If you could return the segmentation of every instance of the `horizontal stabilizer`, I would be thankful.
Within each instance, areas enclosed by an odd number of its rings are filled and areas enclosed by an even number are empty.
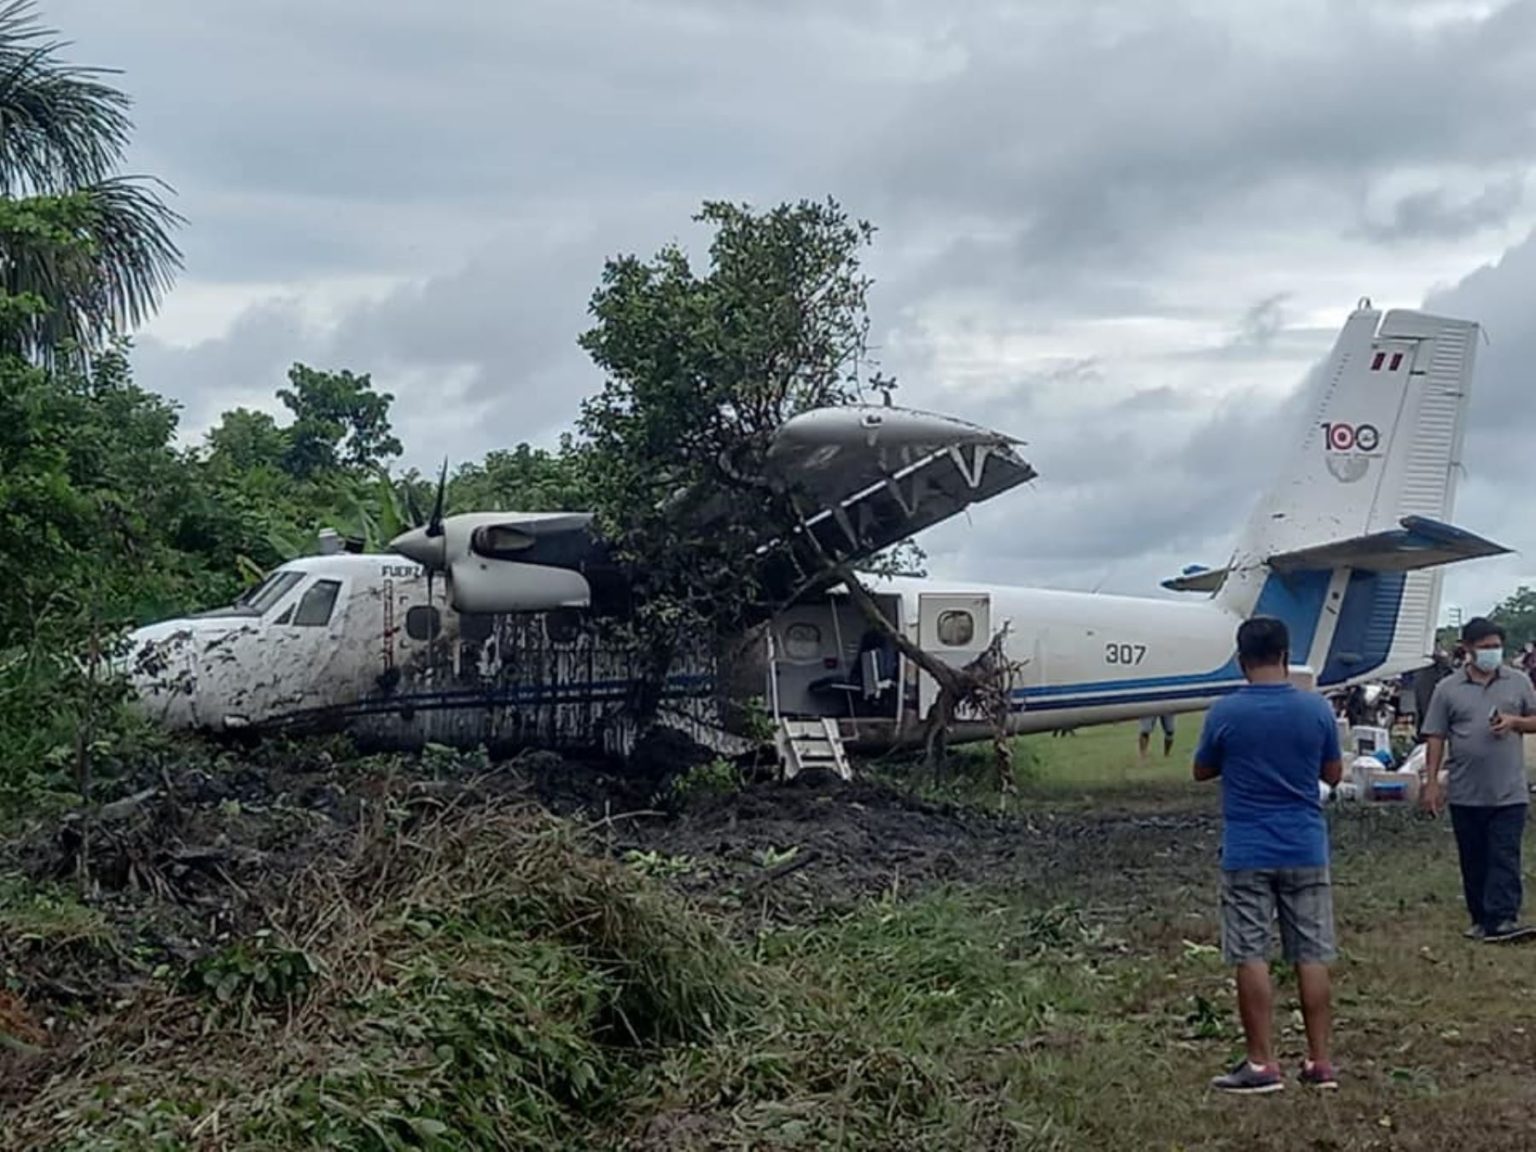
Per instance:
[[[1347,567],[1358,571],[1403,572],[1509,553],[1509,549],[1466,531],[1425,517],[1409,516],[1400,520],[1400,528],[1273,555],[1268,558],[1269,567],[1276,572],[1315,571]]]
[[[1168,590],[1176,592],[1190,592],[1213,593],[1222,585],[1230,569],[1226,568],[1212,569],[1199,566],[1190,566],[1180,576],[1162,581],[1161,586]]]

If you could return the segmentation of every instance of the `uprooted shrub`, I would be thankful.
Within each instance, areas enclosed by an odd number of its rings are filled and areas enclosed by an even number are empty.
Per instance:
[[[302,877],[268,935],[233,945],[192,972],[183,972],[80,1044],[72,1056],[43,1058],[28,1069],[38,1089],[8,1125],[25,1146],[76,1149],[187,1147],[564,1148],[573,1133],[600,1122],[642,1060],[661,1045],[700,1043],[737,1019],[750,998],[737,956],[706,924],[619,863],[581,852],[578,832],[529,805],[497,804],[470,811],[419,799],[380,807],[344,867],[317,868]]]

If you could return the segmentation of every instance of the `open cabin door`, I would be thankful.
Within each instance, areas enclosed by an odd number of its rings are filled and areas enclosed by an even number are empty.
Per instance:
[[[962,667],[982,655],[991,639],[992,631],[989,594],[981,593],[921,593],[919,598],[917,643],[919,647],[951,666]],[[925,717],[938,697],[939,685],[928,673],[919,671],[919,713]]]

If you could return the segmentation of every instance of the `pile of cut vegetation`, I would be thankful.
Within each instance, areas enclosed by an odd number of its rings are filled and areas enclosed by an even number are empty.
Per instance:
[[[760,963],[686,898],[612,856],[591,826],[552,814],[532,797],[527,777],[455,755],[355,760],[292,746],[248,758],[210,751],[146,760],[117,782],[117,800],[36,823],[0,854],[0,1093],[9,1147],[68,1150],[192,1148],[486,1148],[811,1146],[835,1136],[851,1147],[891,1147],[941,1132],[985,1139],[993,1122],[987,1109],[956,1119],[968,1093],[940,1067],[884,1040],[837,1003],[809,994],[785,970]]]
[[[135,1147],[182,1139],[223,1145],[416,1147],[446,1138],[473,1147],[553,1147],[612,1104],[632,1054],[654,1046],[699,1042],[738,1015],[747,999],[732,955],[708,929],[620,866],[582,850],[577,832],[528,801],[475,787],[363,773],[330,807],[180,805],[174,786],[91,820],[72,820],[23,856],[55,873],[57,888],[9,878],[3,947],[14,1022],[3,1076],[11,1136],[35,1147]],[[101,896],[77,902],[57,872],[69,861]]]

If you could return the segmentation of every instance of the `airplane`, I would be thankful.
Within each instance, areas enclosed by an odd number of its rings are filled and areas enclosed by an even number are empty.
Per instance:
[[[1510,551],[1452,524],[1479,325],[1410,309],[1381,312],[1364,299],[1347,319],[1313,384],[1313,407],[1276,483],[1261,497],[1223,567],[1191,566],[1162,586],[1194,601],[893,577],[867,581],[884,616],[919,648],[954,666],[976,659],[1006,623],[1005,654],[1017,667],[1007,727],[1019,735],[1200,710],[1244,684],[1234,648],[1237,624],[1258,613],[1286,621],[1297,679],[1322,691],[1422,668],[1432,655],[1445,565]],[[171,726],[212,730],[347,730],[368,746],[596,747],[623,755],[637,736],[624,719],[636,672],[630,657],[603,644],[600,620],[624,612],[632,588],[585,513],[472,513],[443,517],[441,484],[431,521],[394,539],[389,555],[345,554],[333,540],[318,555],[285,563],[235,606],[135,632],[127,666],[143,707]],[[802,521],[786,534],[765,536],[758,549],[765,598],[760,620],[726,645],[704,643],[678,657],[666,685],[663,720],[726,752],[761,746],[751,718],[822,720],[852,750],[886,750],[918,741],[939,686],[868,623],[840,582],[842,568],[1036,477],[1014,438],[947,417],[885,406],[818,409],[786,421],[768,454],[768,472],[801,493]],[[948,733],[952,743],[992,737],[990,721],[960,714]]]

